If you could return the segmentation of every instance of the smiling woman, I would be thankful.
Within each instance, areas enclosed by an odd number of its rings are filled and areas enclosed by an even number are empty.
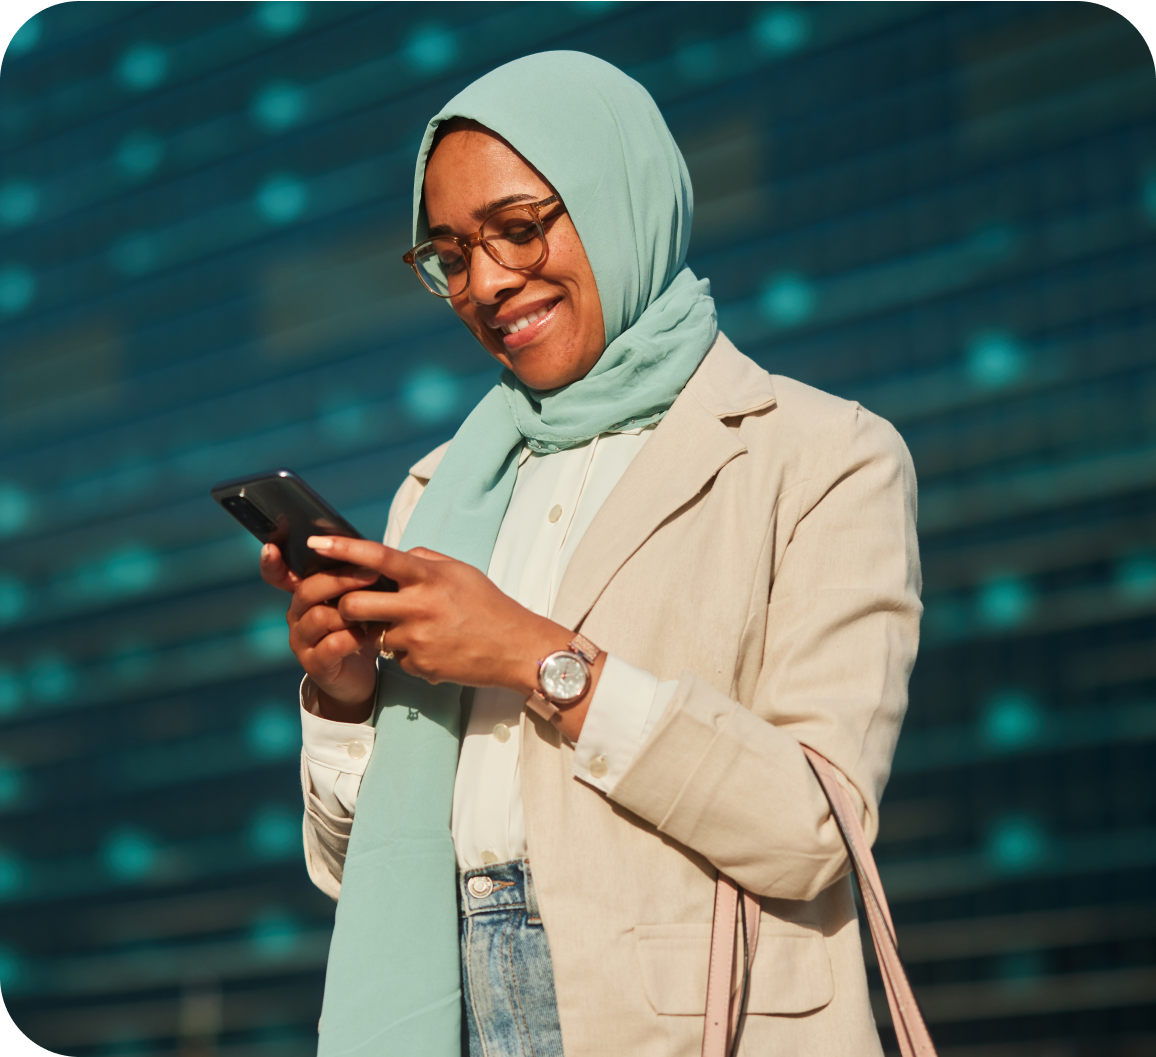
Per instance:
[[[650,95],[614,67],[584,54],[556,52],[522,58],[476,81],[429,122],[415,173],[413,249],[404,256],[430,294],[444,299],[503,371],[451,441],[414,465],[392,505],[385,543],[315,536],[309,544],[348,565],[299,581],[271,545],[262,552],[263,577],[291,593],[289,642],[307,674],[302,687],[306,856],[313,881],[339,901],[321,1026],[321,1057],[370,1052],[483,1055],[690,1057],[721,1036],[704,1018],[716,883],[742,886],[760,942],[738,990],[732,1053],[878,1053],[843,842],[803,747],[830,760],[849,804],[873,836],[916,648],[920,608],[912,463],[895,430],[858,406],[762,371],[718,332],[709,286],[684,265],[694,202],[685,163]],[[395,594],[362,590],[382,572],[400,584]]]

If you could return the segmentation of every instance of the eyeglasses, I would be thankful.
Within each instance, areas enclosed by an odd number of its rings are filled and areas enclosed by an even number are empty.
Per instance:
[[[540,264],[547,256],[546,236],[540,214],[542,209],[559,201],[557,194],[538,202],[514,205],[497,210],[485,219],[480,230],[469,236],[439,235],[420,242],[403,256],[404,262],[411,266],[424,287],[439,298],[451,298],[460,295],[469,285],[469,262],[474,247],[480,245],[490,257],[502,267],[518,271],[530,270]]]

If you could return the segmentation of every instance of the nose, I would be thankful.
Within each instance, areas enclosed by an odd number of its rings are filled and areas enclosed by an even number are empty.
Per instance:
[[[500,264],[487,252],[483,245],[473,247],[470,260],[469,291],[469,300],[476,305],[485,305],[496,304],[507,292],[517,290],[525,286],[526,278],[524,273],[509,269]]]

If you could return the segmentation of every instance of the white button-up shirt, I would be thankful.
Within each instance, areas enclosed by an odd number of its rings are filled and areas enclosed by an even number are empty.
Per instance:
[[[502,591],[535,613],[548,616],[570,559],[591,521],[652,431],[653,427],[624,433],[603,434],[582,446],[543,456],[523,448],[515,487],[492,553],[488,575]],[[523,698],[515,692],[497,688],[477,689],[456,773],[451,826],[459,867],[465,869],[527,857],[519,768]],[[665,683],[609,654],[574,753],[574,776],[609,794],[653,728],[678,684]],[[310,712],[315,700],[308,680],[303,684],[302,721],[307,773],[315,794],[331,812],[352,817],[362,776],[373,751],[375,730],[370,724],[349,724],[324,719]]]

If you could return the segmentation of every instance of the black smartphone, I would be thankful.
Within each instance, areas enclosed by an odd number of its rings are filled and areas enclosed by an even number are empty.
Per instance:
[[[310,549],[305,542],[313,535],[341,536],[362,539],[366,538],[292,470],[281,468],[217,483],[209,490],[212,497],[246,529],[262,542],[276,544],[289,568],[302,578],[344,564]],[[394,580],[381,576],[368,590],[398,591],[398,585]]]

